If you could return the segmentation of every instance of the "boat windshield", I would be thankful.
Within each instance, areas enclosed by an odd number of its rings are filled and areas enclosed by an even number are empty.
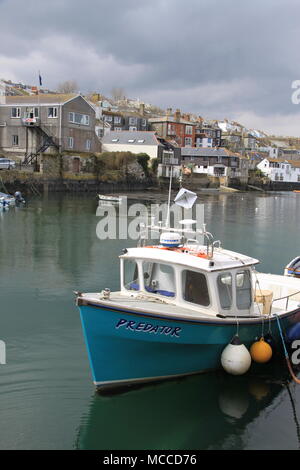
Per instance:
[[[251,288],[251,279],[249,270],[244,270],[236,273],[236,298],[237,308],[241,310],[245,310],[250,309],[252,301]]]
[[[221,307],[222,309],[226,309],[227,310],[231,308],[232,304],[232,277],[231,273],[223,273],[218,276],[217,281],[219,296]]]
[[[173,267],[169,265],[159,263],[147,262],[143,262],[143,273],[145,290],[148,292],[154,293],[170,297],[175,297],[175,276]]]
[[[204,306],[209,306],[210,301],[207,283],[206,277],[203,273],[187,270],[182,271],[183,281],[183,294],[184,300],[193,303]]]
[[[135,261],[131,260],[126,260],[124,264],[124,287],[128,290],[140,290],[139,282],[138,277],[138,267]]]

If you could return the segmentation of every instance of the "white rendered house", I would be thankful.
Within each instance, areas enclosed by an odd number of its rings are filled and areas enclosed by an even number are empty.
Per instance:
[[[271,159],[265,158],[256,167],[261,170],[264,175],[268,177],[272,181],[279,181],[291,183],[295,183],[300,182],[300,161],[288,160]]]

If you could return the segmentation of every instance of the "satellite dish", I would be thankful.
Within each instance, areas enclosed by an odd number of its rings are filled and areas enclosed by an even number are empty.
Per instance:
[[[184,188],[181,188],[174,200],[174,202],[178,205],[187,209],[188,209],[192,208],[197,198],[197,194]]]

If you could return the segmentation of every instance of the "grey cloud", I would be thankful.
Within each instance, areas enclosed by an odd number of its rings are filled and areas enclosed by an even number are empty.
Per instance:
[[[20,79],[30,81],[37,68],[42,70],[45,85],[54,88],[59,81],[72,78],[79,82],[82,91],[99,90],[108,94],[113,86],[123,86],[129,95],[147,99],[158,105],[178,107],[201,114],[227,115],[241,113],[256,113],[262,116],[270,116],[274,113],[294,114],[298,112],[291,102],[291,84],[293,80],[300,79],[298,49],[300,3],[296,0],[273,0],[242,2],[235,0],[190,0],[186,3],[179,0],[153,0],[149,2],[138,0],[116,0],[112,2],[100,0],[63,0],[41,1],[27,0],[25,9],[22,0],[0,0],[1,29],[0,34],[0,77],[5,73],[11,73]]]

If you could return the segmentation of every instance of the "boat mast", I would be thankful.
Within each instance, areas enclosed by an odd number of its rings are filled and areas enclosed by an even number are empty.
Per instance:
[[[173,168],[171,164],[170,175],[169,189],[168,200],[167,212],[166,225],[165,223],[166,228],[169,228],[170,218],[170,206],[171,196],[172,178]]]

